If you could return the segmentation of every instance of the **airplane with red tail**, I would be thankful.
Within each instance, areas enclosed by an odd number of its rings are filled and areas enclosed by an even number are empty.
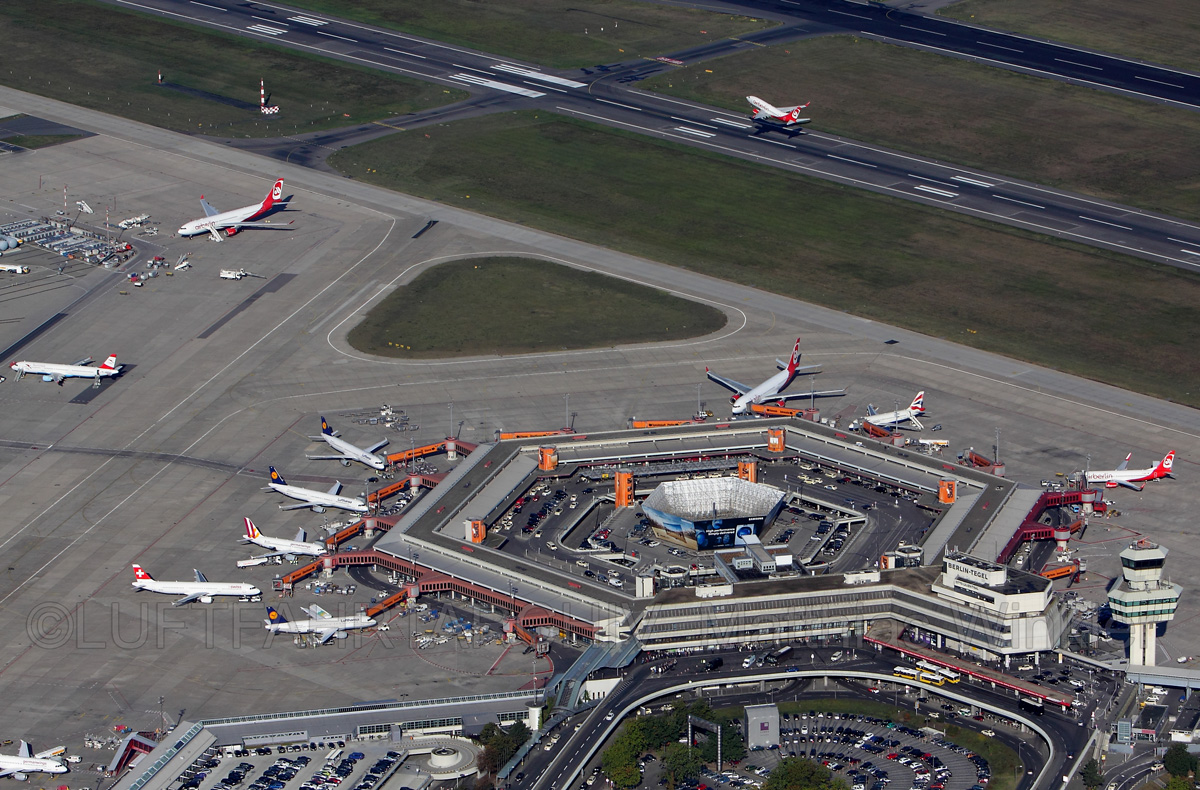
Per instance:
[[[220,231],[224,231],[227,236],[232,236],[244,228],[254,228],[280,230],[292,230],[286,225],[281,225],[269,222],[255,222],[256,219],[263,216],[273,209],[287,205],[288,201],[283,198],[283,189],[284,179],[276,180],[271,190],[261,202],[221,213],[201,196],[201,206],[205,214],[204,217],[187,222],[179,228],[178,233],[182,238],[209,233],[213,241],[222,241]]]
[[[1141,492],[1144,488],[1144,482],[1173,477],[1172,473],[1175,451],[1171,450],[1155,467],[1131,470],[1127,467],[1133,453],[1128,454],[1126,458],[1115,470],[1107,471],[1085,471],[1085,477],[1087,484],[1103,483],[1106,488],[1125,487]]]

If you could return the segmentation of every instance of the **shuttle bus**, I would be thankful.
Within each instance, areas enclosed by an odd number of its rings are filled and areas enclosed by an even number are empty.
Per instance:
[[[942,668],[941,666],[927,660],[921,660],[916,663],[916,666],[922,670],[933,673],[938,673]]]
[[[939,667],[937,671],[947,682],[954,683],[958,683],[961,678],[961,674],[954,670],[944,667]]]
[[[932,672],[921,672],[918,678],[920,682],[926,683],[931,685],[940,686],[944,685],[945,679],[940,674]]]
[[[1044,704],[1043,700],[1036,698],[1022,696],[1020,699],[1020,709],[1040,716],[1044,714]]]
[[[789,657],[793,650],[792,646],[783,646],[768,654],[765,658],[766,664],[774,666],[785,660]]]
[[[917,670],[910,667],[900,666],[896,666],[893,671],[893,675],[911,680],[915,680],[919,679],[920,674]]]

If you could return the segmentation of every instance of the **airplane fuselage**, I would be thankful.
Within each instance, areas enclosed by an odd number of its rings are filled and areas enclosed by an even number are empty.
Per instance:
[[[1088,471],[1085,475],[1087,483],[1116,483],[1120,481],[1132,483],[1160,479],[1166,475],[1155,474],[1157,467],[1133,470]]]
[[[261,595],[261,590],[253,585],[246,583],[164,581],[149,579],[136,579],[132,584],[135,589],[158,593],[176,595],[199,595],[205,598],[220,596],[235,596],[245,598]]]
[[[68,772],[67,766],[56,760],[48,758],[5,756],[0,754],[0,772],[25,774],[32,773],[42,773],[59,774]]]
[[[251,543],[272,551],[296,555],[319,556],[328,553],[328,548],[324,543],[271,538],[264,536],[247,540]]]
[[[253,204],[236,209],[223,212],[210,216],[190,221],[179,228],[178,232],[180,236],[186,237],[210,233],[210,230],[220,230],[238,223],[250,221],[261,213],[261,204]]]
[[[367,512],[369,508],[362,499],[345,497],[320,491],[284,484],[269,482],[269,487],[285,497],[308,503],[315,506],[336,508],[354,512],[363,513]]]
[[[373,627],[377,622],[368,616],[360,615],[291,621],[281,623],[267,624],[266,629],[273,633],[309,634],[335,630],[340,631]]]
[[[387,464],[386,459],[375,454],[366,451],[339,437],[322,433],[321,438],[334,450],[346,456],[348,460],[355,460],[377,470],[383,470]]]
[[[9,366],[13,371],[24,374],[36,374],[61,379],[76,377],[85,378],[94,378],[114,376],[120,372],[120,367],[114,368],[105,368],[101,366],[70,365],[25,361],[15,361]]]
[[[785,369],[780,371],[743,395],[734,399],[731,411],[735,414],[746,413],[752,404],[761,402],[777,395],[790,384],[793,374]]]

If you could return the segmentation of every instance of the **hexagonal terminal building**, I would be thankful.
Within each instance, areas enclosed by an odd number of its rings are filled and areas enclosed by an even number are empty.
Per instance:
[[[1172,620],[1182,593],[1182,586],[1162,579],[1167,550],[1148,540],[1142,539],[1132,544],[1120,553],[1123,579],[1109,591],[1108,598],[1113,620],[1129,627],[1129,665],[1154,666],[1156,662],[1156,633],[1158,624]]]
[[[665,482],[654,490],[642,504],[642,509],[653,523],[654,534],[660,538],[694,549],[705,550],[735,546],[738,536],[757,536],[770,526],[783,508],[784,493],[775,487],[732,477],[721,477]]]

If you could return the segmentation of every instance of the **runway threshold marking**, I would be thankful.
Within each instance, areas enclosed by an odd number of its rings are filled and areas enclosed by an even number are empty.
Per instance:
[[[520,95],[531,98],[536,98],[548,95],[542,92],[537,91],[468,74],[456,74],[449,77],[451,79]]]
[[[507,64],[493,64],[491,68],[511,73],[530,79],[570,88],[581,88],[588,87],[586,83],[546,74],[527,68],[514,66]]]
[[[713,133],[681,126],[679,126],[674,128],[675,130],[704,138],[711,138],[716,135]]]
[[[1104,220],[1089,217],[1082,215],[1078,215],[1080,219],[1092,222],[1106,225],[1129,231],[1133,230],[1131,227]]]
[[[304,16],[296,16],[288,18],[291,21],[316,27],[328,24],[327,20]]]
[[[1173,242],[1191,245],[1200,247],[1200,242],[1189,241],[1172,237],[1168,237],[1168,240]],[[3,359],[6,355],[0,353],[0,359]]]
[[[262,296],[266,294],[276,292],[297,276],[293,273],[282,273],[275,276],[258,290],[230,311],[198,336],[198,339],[207,339],[240,313],[249,307]]]
[[[916,185],[914,189],[934,194],[948,198],[954,198],[959,197],[957,193],[950,192],[946,190],[942,190],[937,188],[924,185]]]
[[[963,176],[952,176],[951,180],[965,183],[984,188],[995,188],[995,184]]]
[[[711,118],[713,122],[736,128],[745,129],[754,128],[750,125],[736,122],[720,118]]]
[[[955,185],[946,182],[923,176],[911,173],[908,173],[907,176],[915,179],[948,187],[954,187]]]
[[[289,31],[285,29],[274,28],[259,24],[255,24],[247,27],[248,30],[257,32],[272,36],[278,36]]]
[[[716,129],[717,127],[689,119],[675,116],[670,116],[671,119],[679,121],[685,123],[689,123],[694,124],[698,126],[703,126],[707,128]]]

